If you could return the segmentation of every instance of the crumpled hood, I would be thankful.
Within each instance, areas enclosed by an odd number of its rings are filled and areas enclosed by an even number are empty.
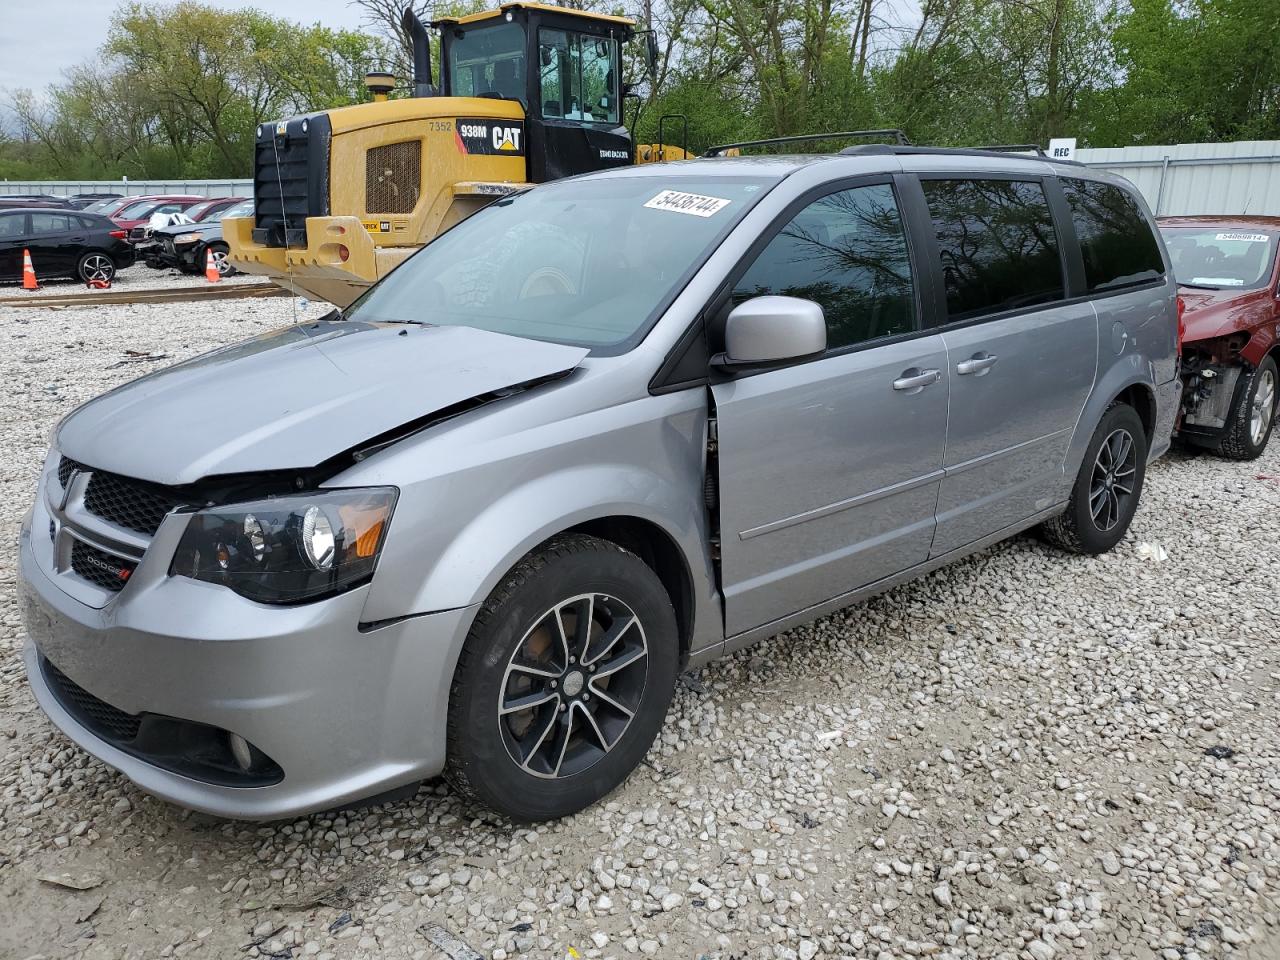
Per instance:
[[[1246,330],[1269,319],[1272,305],[1270,295],[1266,289],[1243,291],[1231,288],[1209,289],[1179,286],[1178,293],[1185,306],[1183,321],[1185,329],[1184,342],[1188,343],[1227,335],[1240,330]]]
[[[341,321],[323,321],[277,331],[197,357],[116,388],[76,409],[60,425],[54,442],[62,454],[87,466],[168,485],[186,484],[210,476],[260,471],[307,468],[402,425],[480,395],[572,370],[588,350],[461,327],[412,326]]]

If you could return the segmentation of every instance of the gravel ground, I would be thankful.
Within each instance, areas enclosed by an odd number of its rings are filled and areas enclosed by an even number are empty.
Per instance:
[[[1275,614],[1280,443],[1254,465],[1177,453],[1154,465],[1131,536],[1107,558],[1068,558],[1024,537],[683,678],[663,734],[641,770],[606,803],[561,823],[520,829],[460,802],[438,783],[395,805],[266,825],[231,823],[183,811],[147,797],[54,731],[34,706],[19,661],[23,636],[13,599],[14,541],[53,422],[78,402],[151,366],[122,362],[125,349],[184,356],[288,321],[290,300],[0,313],[0,362],[7,391],[0,427],[4,459],[0,564],[0,823],[0,958],[300,957],[563,958],[570,946],[586,957],[736,958],[1071,957],[1199,958],[1280,956],[1280,671]],[[58,876],[86,890],[44,882]]]
[[[203,274],[186,274],[175,268],[167,269],[154,269],[140,263],[120,271],[113,281],[111,289],[133,291],[207,284]],[[24,291],[20,281],[0,282],[0,297],[27,296],[34,298],[50,296],[63,296],[87,291],[83,282],[76,278],[64,277],[37,277],[41,287],[35,291]],[[262,282],[264,277],[246,274],[237,274],[219,281],[233,284]]]

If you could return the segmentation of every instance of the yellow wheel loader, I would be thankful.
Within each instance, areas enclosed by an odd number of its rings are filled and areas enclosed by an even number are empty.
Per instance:
[[[438,85],[433,82],[428,28],[408,9],[403,20],[414,49],[413,97],[390,100],[396,78],[380,72],[365,78],[375,101],[260,125],[256,139],[253,217],[223,220],[223,231],[234,266],[344,307],[427,241],[499,197],[548,180],[611,167],[687,157],[682,147],[634,145],[623,120],[622,45],[639,36],[646,40],[646,58],[651,64],[656,46],[651,32],[637,32],[634,20],[529,2],[511,2],[494,11],[433,21],[429,26],[440,33],[441,62]]]

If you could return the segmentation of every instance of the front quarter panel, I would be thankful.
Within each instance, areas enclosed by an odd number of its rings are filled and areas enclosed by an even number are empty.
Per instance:
[[[648,396],[564,418],[550,418],[554,396],[530,397],[506,410],[472,416],[439,433],[409,440],[333,479],[332,485],[395,484],[401,493],[362,619],[367,622],[462,607],[482,602],[521,557],[554,534],[589,520],[615,516],[640,518],[660,527],[685,557],[692,591],[694,618],[690,648],[694,654],[723,640],[707,543],[709,535],[702,497],[707,405],[701,389],[655,397]]]

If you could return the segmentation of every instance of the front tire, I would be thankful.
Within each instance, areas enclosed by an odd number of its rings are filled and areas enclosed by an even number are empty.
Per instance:
[[[225,243],[215,242],[210,244],[207,249],[212,253],[214,264],[220,276],[225,277],[233,276],[238,272],[229,258],[229,248]]]
[[[450,694],[446,776],[458,792],[518,821],[530,822],[565,817],[600,800],[625,780],[653,744],[672,698],[679,660],[678,632],[671,602],[655,573],[636,555],[612,543],[578,533],[555,538],[522,560],[492,593],[476,617],[459,659]]]
[[[1097,555],[1109,551],[1125,536],[1137,508],[1145,476],[1148,444],[1143,423],[1131,406],[1117,403],[1107,410],[1091,438],[1071,493],[1066,512],[1043,523],[1040,531],[1048,542],[1066,551],[1089,555]]]
[[[1239,387],[1228,422],[1227,431],[1216,449],[1220,455],[1231,459],[1246,461],[1257,459],[1265,450],[1274,427],[1280,382],[1275,358],[1268,356],[1253,370]]]

